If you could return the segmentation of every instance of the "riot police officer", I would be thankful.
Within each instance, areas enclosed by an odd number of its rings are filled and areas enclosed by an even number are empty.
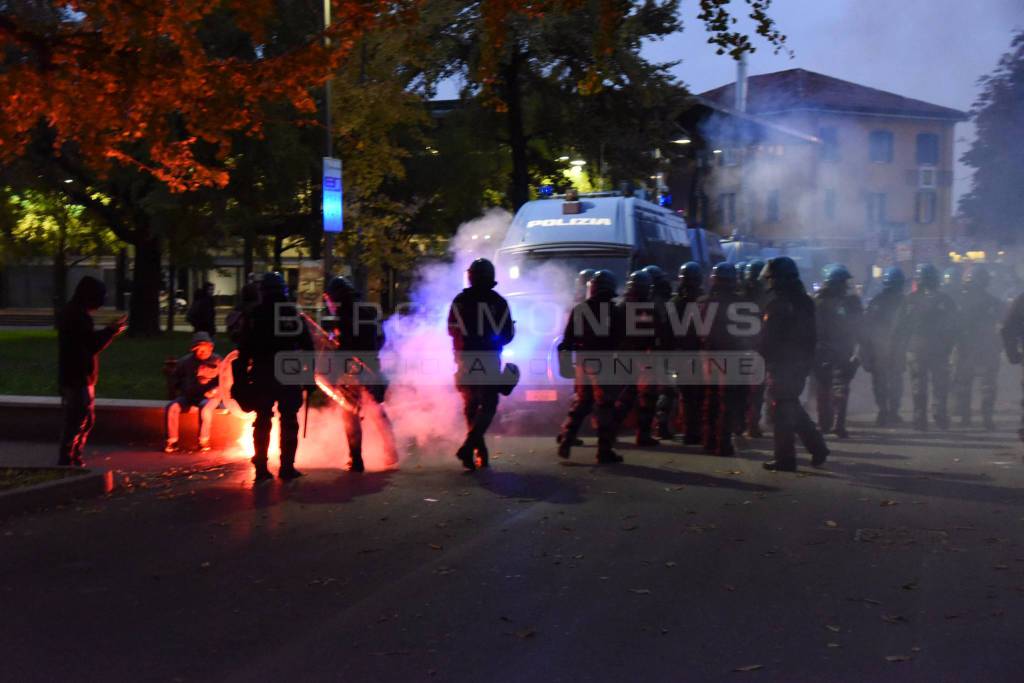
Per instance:
[[[756,305],[763,315],[767,298],[764,284],[759,278],[765,264],[761,259],[754,259],[746,263],[742,273],[740,288],[740,296],[743,300]],[[743,428],[750,438],[759,438],[763,436],[760,424],[764,401],[765,389],[764,381],[752,385],[749,390],[743,424]],[[752,340],[753,348],[760,348],[760,334]]]
[[[697,353],[701,348],[701,340],[692,316],[696,314],[699,300],[704,294],[702,269],[699,263],[691,261],[682,265],[679,270],[677,292],[670,304],[675,308],[675,318],[685,325],[681,335],[676,336],[674,348],[685,353]],[[693,380],[697,378],[687,378],[678,388],[679,399],[683,410],[684,444],[693,445],[702,443],[702,436],[701,432],[704,391],[702,383]],[[686,315],[688,307],[691,311],[691,316]]]
[[[1006,355],[1009,362],[1015,365],[1021,365],[1024,354],[1024,294],[1020,294],[1013,302],[1004,320],[1000,330]],[[1024,410],[1022,416],[1018,436],[1024,442]],[[1022,377],[1022,408],[1024,408],[1024,377]]]
[[[251,388],[252,402],[256,415],[253,432],[255,477],[257,481],[271,478],[267,463],[274,408],[276,404],[280,422],[280,461],[279,478],[287,480],[303,476],[294,466],[298,442],[298,413],[303,401],[303,386],[279,381],[276,370],[280,352],[286,354],[313,350],[313,346],[309,331],[291,301],[287,285],[280,273],[272,272],[264,275],[260,283],[260,302],[248,316],[240,337],[238,367],[245,369],[245,377],[234,377],[235,382],[247,382]]]
[[[646,270],[637,270],[629,275],[619,307],[619,315],[625,322],[624,334],[619,348],[635,356],[664,349],[670,337],[667,320],[663,319],[653,299],[653,280]],[[660,442],[651,435],[658,395],[658,385],[654,380],[654,374],[645,370],[639,370],[623,388],[616,402],[616,423],[621,425],[632,409],[636,407],[636,445],[643,447],[656,447]]]
[[[995,429],[993,418],[997,389],[1000,343],[997,328],[1003,316],[1003,303],[987,291],[990,281],[989,271],[982,265],[973,265],[966,273],[960,299],[958,324],[961,331],[956,341],[954,371],[954,386],[957,414],[963,427],[971,424],[972,387],[976,376],[980,381],[981,403],[981,413],[985,430]]]
[[[763,318],[762,354],[765,360],[767,375],[767,392],[771,402],[774,419],[774,459],[763,464],[766,469],[776,471],[796,471],[795,439],[797,435],[812,457],[812,465],[819,466],[826,461],[829,451],[821,434],[800,403],[800,396],[813,365],[816,346],[815,304],[807,294],[794,261],[786,256],[769,259],[760,277],[766,282],[769,295]]]
[[[614,274],[606,270],[599,270],[589,279],[587,299],[576,305],[571,312],[558,347],[561,375],[574,377],[574,395],[569,411],[558,438],[558,457],[570,458],[571,447],[577,444],[577,435],[585,417],[593,411],[596,419],[598,439],[597,462],[607,464],[621,462],[622,458],[613,450],[616,433],[615,408],[616,390],[598,370],[588,370],[608,361],[621,342],[624,330],[620,311],[613,301],[616,295],[616,283]],[[599,365],[588,365],[588,354],[594,354],[590,361]],[[573,366],[573,352],[577,355]]]
[[[860,298],[848,291],[848,283],[853,277],[843,264],[830,264],[823,269],[823,285],[815,296],[817,333],[817,346],[814,371],[817,402],[817,413],[819,429],[836,434],[839,438],[847,438],[846,420],[850,385],[859,364],[855,354],[860,328],[862,309]]]
[[[724,377],[708,376],[705,391],[703,445],[705,452],[726,457],[736,455],[732,439],[733,433],[743,413],[749,388],[744,385],[731,385]],[[703,315],[712,320],[709,333],[703,340],[703,349],[709,354],[726,351],[736,351],[744,348],[740,338],[729,332],[729,307],[743,300],[738,295],[736,269],[732,264],[723,262],[712,267],[709,283],[709,293],[699,300]],[[708,368],[717,367],[715,363],[708,363]]]
[[[904,303],[905,275],[899,267],[889,267],[884,273],[882,279],[882,290],[869,303],[865,312],[860,354],[865,370],[871,374],[873,392],[878,410],[876,425],[882,427],[898,425],[902,422],[899,413],[903,387],[903,375],[905,368],[905,353],[895,337],[895,327]]]
[[[909,368],[914,409],[913,427],[921,432],[928,428],[927,410],[930,384],[933,401],[933,418],[939,429],[947,429],[949,425],[947,406],[949,383],[949,363],[952,344],[955,338],[956,308],[952,299],[939,289],[939,277],[937,268],[925,262],[916,268],[913,291],[906,297],[896,331],[897,343],[906,349]]]
[[[485,434],[495,416],[503,378],[508,374],[501,369],[501,350],[514,338],[514,324],[506,300],[493,290],[496,284],[494,264],[480,257],[471,263],[467,271],[469,286],[461,291],[453,300],[448,314],[448,327],[456,357],[456,386],[463,399],[467,434],[456,455],[467,470],[474,470],[478,460],[481,467],[489,466],[489,453],[485,441]]]
[[[390,438],[390,424],[382,406],[387,388],[387,380],[382,371],[379,353],[386,340],[377,309],[362,302],[360,294],[348,279],[338,275],[329,282],[323,296],[328,315],[323,319],[334,347],[340,352],[340,363],[332,363],[332,369],[336,369],[340,381],[336,387],[345,402],[342,417],[350,454],[349,471],[363,472],[365,468],[362,453],[362,422],[365,416],[365,410],[371,402],[377,404],[382,417],[382,427],[388,432],[384,438]]]
[[[657,388],[657,395],[654,422],[656,430],[656,438],[663,440],[671,439],[673,435],[671,424],[676,405],[676,389],[672,384],[664,383]],[[655,305],[655,313],[658,318],[668,324],[668,315],[667,308],[673,295],[671,283],[663,269],[656,265],[649,265],[643,269],[652,278],[652,299]],[[671,330],[666,330],[665,341],[659,350],[670,351],[674,346]]]

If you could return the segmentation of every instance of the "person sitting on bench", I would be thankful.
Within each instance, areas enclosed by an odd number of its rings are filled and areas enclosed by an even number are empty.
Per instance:
[[[193,334],[191,352],[177,360],[175,368],[171,376],[171,386],[176,398],[166,407],[166,421],[167,439],[165,452],[172,453],[179,451],[179,419],[182,412],[188,413],[192,408],[199,408],[199,449],[204,452],[210,450],[210,437],[213,415],[219,401],[219,368],[221,357],[213,353],[214,345],[212,338],[207,332],[201,331]]]

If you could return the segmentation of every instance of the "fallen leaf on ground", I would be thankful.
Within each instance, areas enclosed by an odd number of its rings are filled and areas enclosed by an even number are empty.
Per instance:
[[[834,625],[826,625],[825,628],[831,631],[836,633],[841,632],[841,627]]]
[[[442,550],[443,546],[438,544],[434,544],[433,543],[429,544],[429,547],[435,550]]]
[[[828,648],[838,648],[842,646],[838,643],[834,642],[830,642],[826,644]]]
[[[883,507],[895,506],[899,504],[896,500],[886,499],[881,501],[880,506]]]
[[[423,498],[424,502],[433,503],[439,502],[439,500],[434,498],[428,498]]]
[[[839,526],[838,523],[832,520],[826,520],[824,524],[825,524],[826,527],[831,528],[836,528]]]
[[[918,586],[918,579],[915,579],[906,583],[901,586],[902,589],[908,591],[915,590]]]
[[[643,595],[650,594],[652,590],[643,588],[630,588],[629,591],[634,594]]]
[[[535,630],[531,628],[527,628],[520,631],[517,631],[515,635],[521,639],[528,639],[533,637],[537,634]]]
[[[733,670],[735,672],[750,672],[759,670],[765,668],[760,664],[754,664],[750,665],[738,667]]]
[[[885,660],[890,663],[911,661],[911,657],[907,655],[891,655],[885,657]]]
[[[892,624],[905,623],[908,621],[906,618],[900,615],[886,615],[881,615],[881,619],[886,623]]]

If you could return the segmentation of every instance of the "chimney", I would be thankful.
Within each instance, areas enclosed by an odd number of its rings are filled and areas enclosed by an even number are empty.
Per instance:
[[[747,89],[748,91],[746,53],[743,53],[737,63],[737,74],[735,86],[735,102],[734,109],[741,113],[746,113],[747,107]]]

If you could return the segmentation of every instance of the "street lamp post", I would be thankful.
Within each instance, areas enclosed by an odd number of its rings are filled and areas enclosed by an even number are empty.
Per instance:
[[[332,98],[331,79],[332,73],[325,82],[324,124],[325,128],[325,156],[329,158],[333,156],[333,150],[331,126],[331,102]],[[323,261],[325,284],[332,275],[333,263],[334,236],[333,232],[325,231],[324,235],[325,239]],[[323,0],[324,27],[325,32],[331,27],[331,0]],[[330,47],[330,38],[325,34],[325,46]]]

